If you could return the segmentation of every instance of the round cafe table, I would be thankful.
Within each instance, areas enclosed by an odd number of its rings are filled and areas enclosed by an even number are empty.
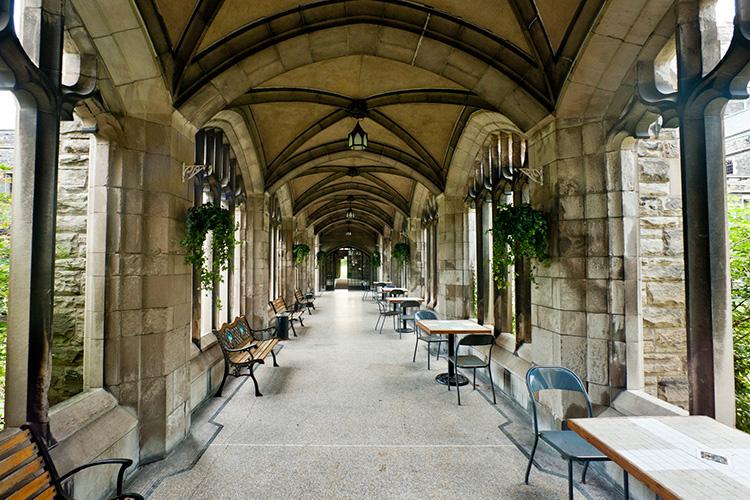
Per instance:
[[[449,359],[453,359],[455,354],[455,335],[466,334],[482,334],[493,333],[492,329],[486,326],[467,320],[418,320],[416,326],[429,335],[447,335],[448,339],[448,353]],[[448,372],[439,374],[434,378],[437,382],[444,385],[461,386],[468,384],[468,379],[455,371],[454,363],[448,362]]]

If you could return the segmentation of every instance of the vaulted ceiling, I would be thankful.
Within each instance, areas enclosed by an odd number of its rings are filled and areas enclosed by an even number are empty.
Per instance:
[[[357,215],[357,223],[368,231],[381,232],[401,215],[408,218],[417,184],[436,195],[443,190],[454,149],[472,113],[481,109],[503,113],[524,131],[554,110],[565,76],[605,0],[425,0],[425,4],[401,0],[322,0],[311,2],[294,0],[135,0],[149,31],[177,105],[196,125],[207,122],[220,111],[232,110],[241,116],[252,139],[266,191],[273,193],[283,187],[290,192],[294,214],[304,213],[318,231],[340,231],[350,205]],[[349,151],[345,140],[358,118],[370,137],[367,151]]]

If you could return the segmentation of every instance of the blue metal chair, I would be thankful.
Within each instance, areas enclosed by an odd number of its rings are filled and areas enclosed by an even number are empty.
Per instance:
[[[429,351],[431,344],[436,343],[438,344],[438,350],[436,359],[439,360],[441,347],[443,343],[447,344],[448,340],[444,335],[430,335],[423,332],[420,328],[416,327],[416,322],[422,320],[438,320],[439,318],[437,314],[433,311],[425,310],[420,310],[415,313],[414,317],[415,323],[416,337],[415,348],[413,357],[413,361],[415,363],[418,346],[420,341],[426,342],[428,346],[428,356],[427,360],[428,370],[430,369],[430,356]]]
[[[569,498],[573,500],[573,461],[583,463],[582,483],[585,483],[588,466],[591,461],[608,461],[609,458],[573,431],[567,429],[564,421],[562,431],[540,431],[538,426],[536,393],[543,390],[555,390],[576,392],[582,394],[586,402],[587,413],[589,418],[593,417],[593,410],[591,400],[580,378],[572,370],[562,367],[548,367],[540,366],[529,369],[526,375],[526,383],[531,402],[534,431],[534,441],[525,476],[525,483],[528,484],[530,472],[539,439],[543,440],[568,461],[568,486]],[[624,484],[625,498],[628,499],[628,474],[624,472]]]
[[[492,351],[495,345],[495,337],[491,334],[472,334],[464,337],[457,343],[454,356],[448,358],[448,362],[454,364],[456,376],[458,376],[458,368],[473,369],[473,388],[476,389],[476,370],[479,368],[486,368],[488,373],[493,397],[493,404],[496,404],[496,399],[494,383],[492,377],[491,361]],[[488,356],[484,359],[474,355],[460,355],[460,348],[463,346],[483,346],[490,345]],[[456,385],[458,405],[461,406],[460,397],[460,384]],[[451,383],[446,384],[450,392]]]

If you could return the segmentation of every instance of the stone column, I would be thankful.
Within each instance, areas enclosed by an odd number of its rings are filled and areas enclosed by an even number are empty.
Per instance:
[[[281,264],[282,274],[281,272],[282,295],[287,303],[290,307],[294,304],[295,274],[295,266],[292,251],[294,243],[294,219],[291,217],[283,217],[280,228],[282,237],[282,243],[283,255]]]
[[[105,383],[121,404],[135,408],[140,422],[141,461],[163,458],[186,434],[190,425],[189,363],[191,336],[191,270],[184,260],[184,251],[180,245],[187,209],[192,206],[192,184],[181,181],[181,164],[192,159],[194,130],[179,123],[157,123],[126,117],[123,128],[128,133],[122,145],[110,151],[110,184],[107,211],[111,236],[107,249],[107,310],[105,322]]]
[[[409,230],[408,243],[410,246],[410,259],[407,265],[407,288],[409,288],[411,294],[415,294],[426,298],[425,270],[424,266],[428,265],[422,252],[422,230],[420,218],[409,218]]]
[[[469,247],[468,238],[468,232],[465,226],[467,210],[463,198],[441,195],[437,197],[438,215],[437,253],[438,263],[438,302],[437,309],[443,319],[469,319],[471,306],[471,280],[468,257],[465,253]]]
[[[0,29],[0,49],[5,63],[13,73],[10,87],[0,87],[6,90],[15,90],[20,106],[18,120],[18,146],[14,171],[13,222],[9,294],[13,303],[10,312],[8,327],[8,354],[6,398],[6,425],[16,426],[28,421],[44,438],[49,438],[48,394],[51,372],[52,315],[53,311],[58,148],[62,101],[61,80],[64,23],[62,2],[36,2],[24,9],[23,50],[17,43],[11,22]],[[27,66],[27,55],[34,62]]]
[[[245,214],[247,221],[245,235],[246,240],[245,247],[245,288],[243,292],[245,304],[245,313],[251,326],[258,328],[266,326],[268,321],[268,307],[270,280],[269,266],[270,246],[270,223],[266,208],[268,196],[264,194],[250,194],[246,195]]]

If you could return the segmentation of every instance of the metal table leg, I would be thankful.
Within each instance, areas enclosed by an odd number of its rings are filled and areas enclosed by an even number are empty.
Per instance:
[[[450,385],[454,386],[458,385],[463,386],[469,383],[468,379],[464,376],[455,372],[455,368],[453,364],[449,362],[448,365],[448,372],[437,375],[435,379],[437,382],[443,385]],[[455,350],[455,335],[449,334],[448,336],[448,353],[449,359],[453,359]]]

